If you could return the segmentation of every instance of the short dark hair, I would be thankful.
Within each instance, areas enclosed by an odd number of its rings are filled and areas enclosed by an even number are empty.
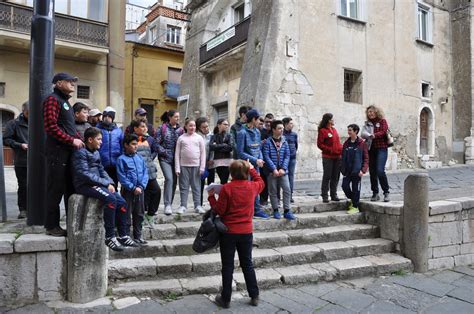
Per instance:
[[[123,144],[129,145],[132,141],[138,141],[138,136],[136,134],[128,133],[129,134],[125,134],[123,141]]]
[[[131,132],[133,132],[135,127],[139,127],[140,125],[140,124],[144,123],[146,126],[146,120],[144,119],[140,119],[136,120],[132,120],[130,124],[131,130]]]
[[[205,117],[200,117],[195,120],[196,125],[196,129],[199,131],[200,131],[201,125],[205,123],[208,123],[209,122],[207,118]]]
[[[351,124],[347,126],[347,128],[351,128],[356,134],[358,134],[360,130],[359,126],[356,124]]]
[[[95,127],[90,127],[86,129],[84,133],[84,140],[86,143],[89,138],[94,138],[98,136],[100,134],[102,134],[101,130]]]
[[[273,120],[271,123],[271,129],[273,130],[277,128],[277,126],[281,124],[282,125],[283,125],[283,121],[279,120]]]
[[[294,119],[290,118],[292,117],[286,117],[282,119],[283,125],[285,126]]]
[[[170,118],[174,116],[178,111],[174,110],[167,110],[169,111],[165,111],[160,118],[163,123],[166,123],[170,121]]]
[[[264,118],[261,116],[257,118],[259,119],[258,120],[262,122],[264,122]]]
[[[274,115],[272,113],[268,113],[265,115],[265,119],[272,119],[273,120],[274,119]]]
[[[73,109],[74,113],[77,113],[85,109],[88,110],[90,109],[87,105],[81,102],[77,102],[73,105]]]
[[[239,117],[243,115],[241,114],[246,114],[248,111],[252,109],[252,107],[248,106],[241,106],[239,109]]]
[[[229,169],[229,171],[233,179],[238,180],[247,180],[248,178],[249,172],[249,168],[248,163],[243,160],[235,160],[230,164]]]

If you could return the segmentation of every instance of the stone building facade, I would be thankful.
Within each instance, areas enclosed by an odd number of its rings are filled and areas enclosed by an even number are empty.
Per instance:
[[[472,54],[471,41],[473,6],[468,0],[406,0],[402,1],[384,0],[285,0],[275,1],[253,0],[194,0],[187,4],[192,13],[187,39],[181,94],[189,97],[181,106],[190,108],[188,114],[209,116],[212,121],[225,114],[233,121],[238,107],[244,104],[252,105],[263,113],[272,112],[277,117],[293,116],[300,139],[298,173],[301,178],[315,176],[315,169],[320,170],[320,152],[315,145],[318,123],[325,112],[333,112],[339,133],[346,136],[346,126],[351,123],[363,124],[365,108],[373,104],[383,109],[397,142],[390,154],[389,167],[438,166],[453,161],[464,162],[472,157],[473,116],[472,95]],[[243,6],[243,19],[238,20],[238,11]]]

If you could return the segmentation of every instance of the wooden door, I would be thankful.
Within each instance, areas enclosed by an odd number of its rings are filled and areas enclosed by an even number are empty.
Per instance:
[[[423,109],[420,114],[420,152],[422,155],[426,155],[429,153],[428,146],[429,127],[428,129],[429,112],[425,109]]]

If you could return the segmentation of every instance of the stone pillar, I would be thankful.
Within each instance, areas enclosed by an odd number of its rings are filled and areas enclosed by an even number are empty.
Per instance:
[[[100,204],[97,199],[89,198],[75,194],[69,198],[69,210],[67,219],[68,243],[68,253],[67,257],[68,267],[68,272],[67,297],[68,301],[76,303],[86,303],[105,296],[107,289],[107,265],[108,251],[104,243],[105,239],[105,231],[103,225],[103,212]]]
[[[428,190],[428,182],[429,178],[427,173],[410,174],[405,181],[404,186],[403,226],[403,232],[402,251],[403,255],[412,261],[416,272],[424,272],[428,271],[428,225],[429,213]]]
[[[468,164],[474,164],[474,129],[472,129],[471,132],[471,136],[465,138],[465,163]]]

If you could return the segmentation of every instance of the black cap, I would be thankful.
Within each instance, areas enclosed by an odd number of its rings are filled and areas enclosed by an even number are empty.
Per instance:
[[[59,81],[64,80],[68,81],[72,81],[76,82],[78,79],[78,78],[71,75],[67,73],[58,73],[54,75],[52,82],[54,84]]]

